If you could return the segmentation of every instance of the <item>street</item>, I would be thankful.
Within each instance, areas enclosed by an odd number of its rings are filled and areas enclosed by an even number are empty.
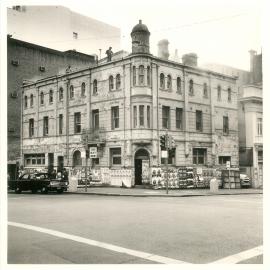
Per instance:
[[[244,195],[165,198],[143,197],[123,197],[71,194],[66,193],[61,195],[52,193],[47,195],[24,193],[19,195],[11,193],[8,196],[8,263],[13,264],[133,264],[174,263],[187,263],[198,264],[223,262],[228,263],[262,263],[263,224],[262,219],[262,194]]]

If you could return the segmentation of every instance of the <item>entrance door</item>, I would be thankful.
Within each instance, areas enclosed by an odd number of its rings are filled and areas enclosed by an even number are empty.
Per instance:
[[[142,160],[140,159],[135,159],[135,185],[141,185],[142,183]]]
[[[64,157],[62,156],[58,156],[58,165],[57,163],[58,167],[58,171],[62,171],[64,166]]]
[[[54,153],[48,153],[48,173],[51,173],[53,171],[54,165]]]
[[[135,185],[141,185],[144,183],[145,185],[145,173],[147,176],[147,172],[143,171],[143,162],[148,162],[149,165],[149,153],[144,149],[139,149],[135,154],[135,161],[134,159],[135,165]],[[144,177],[143,175],[144,172]]]

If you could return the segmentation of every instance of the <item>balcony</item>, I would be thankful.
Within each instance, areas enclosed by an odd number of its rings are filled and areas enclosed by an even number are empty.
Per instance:
[[[105,144],[106,138],[106,128],[104,127],[100,127],[97,129],[93,129],[95,128],[89,129],[85,129],[83,130],[81,135],[81,139],[84,144],[92,144],[94,143]]]

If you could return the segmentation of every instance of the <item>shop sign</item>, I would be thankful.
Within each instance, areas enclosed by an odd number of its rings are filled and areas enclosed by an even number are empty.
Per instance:
[[[226,161],[226,168],[229,169],[230,167],[230,161]]]
[[[89,157],[92,158],[97,158],[97,147],[90,147],[89,150]]]

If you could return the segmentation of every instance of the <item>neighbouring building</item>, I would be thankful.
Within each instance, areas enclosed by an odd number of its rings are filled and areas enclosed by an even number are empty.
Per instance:
[[[263,100],[262,85],[262,53],[258,54],[255,50],[250,50],[250,70],[248,71],[239,69],[219,64],[207,64],[203,67],[219,72],[223,74],[237,76],[238,102],[238,113],[239,147],[239,161],[240,171],[251,177],[253,187],[263,187],[263,105],[262,98]]]
[[[52,76],[59,73],[65,73],[67,68],[70,66],[71,70],[75,70],[78,68],[88,67],[96,63],[96,59],[94,55],[88,55],[71,50],[62,52],[19,40],[12,38],[8,35],[7,42],[7,100],[8,132],[8,162],[13,163],[20,162],[21,153],[20,155],[21,127],[21,108],[22,90],[23,80],[36,80],[45,77]],[[27,100],[29,107],[33,106],[31,99]]]
[[[258,188],[263,188],[263,100],[262,77],[262,54],[257,55],[257,52],[250,50],[250,79],[248,83],[242,85],[239,89],[239,104],[240,102],[239,111],[239,148],[240,166],[242,170],[252,178],[252,186]]]
[[[22,126],[22,155],[25,168],[33,169],[64,166],[71,169],[89,166],[115,172],[116,178],[108,180],[111,185],[121,185],[121,174],[127,170],[133,184],[142,184],[143,169],[164,166],[164,160],[161,156],[160,137],[167,132],[175,139],[175,146],[169,153],[169,167],[182,166],[205,167],[225,166],[226,161],[230,161],[232,165],[238,167],[239,163],[238,124],[238,115],[236,77],[229,76],[197,67],[197,55],[193,53],[184,55],[182,64],[167,59],[166,42],[162,42],[162,57],[153,56],[150,52],[149,43],[150,33],[147,27],[140,21],[131,31],[132,45],[132,53],[128,55],[124,52],[122,57],[108,61],[101,61],[98,65],[61,75],[46,78],[24,85],[22,104],[23,109]],[[97,156],[90,161],[88,151],[89,146],[97,150]]]
[[[33,43],[46,47],[62,51],[74,49],[83,53],[90,54],[103,55],[107,49],[108,41],[114,50],[119,52],[121,44],[121,32],[119,28],[113,26],[89,17],[82,15],[62,6],[30,6],[15,6],[7,9],[7,26],[8,34],[11,34],[14,38]]]

